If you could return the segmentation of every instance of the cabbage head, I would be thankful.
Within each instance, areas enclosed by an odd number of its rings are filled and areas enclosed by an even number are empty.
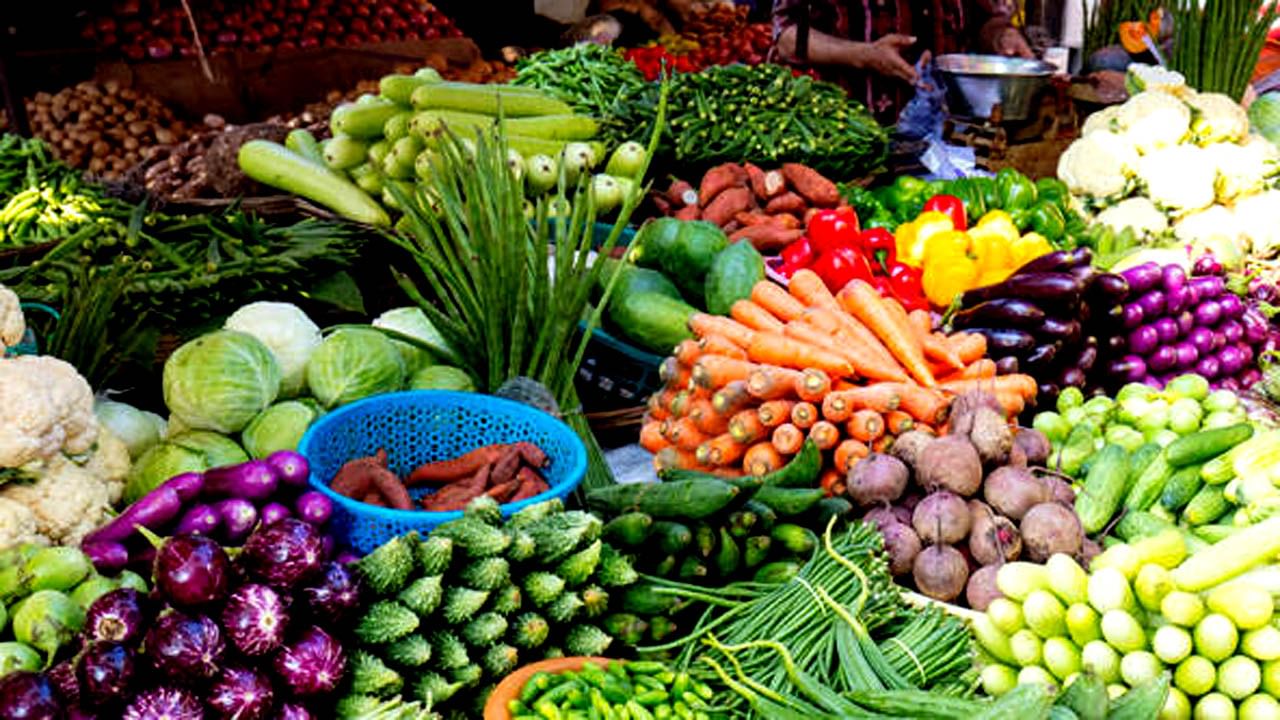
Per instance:
[[[411,377],[409,384],[409,389],[420,390],[451,390],[469,392],[475,392],[476,388],[471,378],[466,372],[454,367],[442,365],[430,365],[422,368]]]
[[[98,397],[94,404],[95,415],[100,423],[115,436],[122,440],[128,449],[131,459],[135,460],[152,446],[160,442],[166,431],[166,424],[164,419],[154,413],[140,410],[128,404]]]
[[[403,384],[405,376],[404,363],[398,350],[384,334],[371,328],[345,327],[332,332],[312,355],[307,368],[307,382],[313,396],[326,408],[333,408],[371,395],[399,390]]]
[[[446,341],[420,308],[411,306],[390,309],[371,322],[374,327],[393,331],[414,338],[442,351],[448,348]],[[414,345],[393,339],[393,343],[399,351],[406,367],[406,372],[411,375],[421,368],[433,363],[436,359],[433,353]]]
[[[224,328],[246,333],[255,337],[268,347],[274,355],[281,369],[281,382],[280,397],[294,397],[304,390],[306,366],[311,354],[322,342],[321,330],[301,309],[291,303],[277,302],[255,302],[239,308],[226,320]]]
[[[232,438],[212,432],[193,430],[182,433],[171,438],[168,442],[203,454],[209,467],[219,467],[238,464],[249,461],[249,457],[243,448]]]
[[[231,438],[208,431],[185,431],[146,450],[133,464],[126,482],[124,496],[125,502],[134,502],[173,476],[187,472],[202,472],[210,468],[243,463],[249,459],[244,450]]]
[[[280,389],[280,367],[270,349],[252,335],[236,331],[220,330],[200,337],[181,346],[166,362],[163,373],[164,399],[172,414],[178,417],[185,427],[227,433],[239,432],[260,412],[274,401]]]
[[[243,445],[252,458],[261,459],[279,450],[296,450],[303,435],[311,424],[318,416],[317,411],[305,403],[291,400],[275,404],[265,410],[252,420],[243,432],[241,437]]]

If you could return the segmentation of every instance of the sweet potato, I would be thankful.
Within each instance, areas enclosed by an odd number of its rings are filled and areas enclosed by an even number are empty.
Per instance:
[[[492,465],[487,465],[479,470],[472,478],[461,482],[456,482],[446,486],[437,492],[424,498],[422,502],[424,509],[435,511],[461,510],[473,499],[484,493],[489,481]]]
[[[692,221],[701,219],[701,213],[700,208],[696,205],[692,205],[682,208],[674,213],[673,217],[679,220],[686,221]]]
[[[375,492],[365,494],[361,500],[361,502],[379,507],[387,507],[386,503],[379,494]]]
[[[781,170],[774,169],[765,173],[764,178],[764,193],[760,196],[764,199],[772,198],[786,191],[786,180],[784,175]]]
[[[752,163],[746,162],[743,167],[748,176],[749,184],[751,189],[758,199],[765,200],[768,198],[766,185],[766,174],[762,169]]]
[[[747,171],[740,165],[736,163],[725,163],[708,170],[701,180],[698,192],[699,205],[705,208],[725,190],[738,186],[745,188],[749,181]]]
[[[701,218],[718,226],[722,226],[732,220],[737,213],[750,209],[754,204],[754,199],[750,191],[744,187],[730,187],[717,195],[707,204],[703,208]]]
[[[794,190],[814,205],[826,207],[836,205],[840,200],[840,194],[835,184],[816,171],[804,165],[796,163],[784,163],[781,169],[784,176]]]
[[[799,195],[793,192],[786,192],[769,200],[765,207],[765,212],[771,215],[782,213],[802,213],[808,206],[804,199]]]
[[[499,503],[505,503],[518,489],[520,485],[520,480],[514,478],[507,482],[499,484],[494,484],[485,494],[492,498]]]
[[[415,469],[408,477],[406,484],[412,486],[422,483],[435,483],[450,482],[473,477],[480,468],[496,461],[509,446],[505,444],[493,444],[475,449],[456,458],[424,464]],[[382,466],[386,465],[384,452]]]
[[[768,224],[772,222],[771,216],[757,210],[755,211],[746,211],[737,213],[734,219],[739,223],[741,227],[749,227],[764,224]]]
[[[508,501],[513,502],[533,497],[549,489],[549,486],[539,473],[531,468],[523,466],[517,474],[517,479],[520,484],[514,495]]]
[[[780,213],[769,216],[772,224],[787,230],[792,230],[803,229],[804,225],[796,215],[789,213]]]
[[[691,184],[686,181],[678,179],[674,179],[671,185],[665,194],[665,199],[676,209],[691,205],[696,205],[698,196],[696,191]]]
[[[786,229],[770,223],[741,228],[730,236],[730,241],[747,240],[759,251],[763,254],[774,254],[803,235],[803,231],[799,229]]]

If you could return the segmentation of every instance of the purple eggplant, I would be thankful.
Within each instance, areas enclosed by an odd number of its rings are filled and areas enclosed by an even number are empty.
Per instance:
[[[1228,390],[1235,392],[1239,391],[1241,388],[1239,381],[1233,377],[1223,377],[1218,384],[1218,388]]]
[[[128,507],[111,522],[84,537],[84,543],[121,542],[130,538],[136,533],[136,527],[141,526],[156,531],[176,518],[182,510],[183,504],[178,492],[171,487],[161,485]]]
[[[1156,372],[1163,372],[1173,368],[1176,364],[1177,357],[1172,345],[1161,345],[1147,356],[1146,361],[1149,369]]]
[[[61,702],[65,705],[75,706],[80,702],[81,692],[81,687],[77,674],[74,657],[70,657],[55,664],[47,670],[45,674],[53,685]]]
[[[1193,292],[1185,285],[1173,290],[1168,290],[1165,292],[1166,302],[1166,311],[1170,313],[1181,313],[1193,306]]]
[[[193,682],[206,681],[217,675],[221,668],[221,661],[226,649],[220,628],[214,620],[202,615],[193,616],[177,611],[170,611],[161,615],[147,633],[144,643],[145,652],[152,665],[159,671],[179,682]]]
[[[1090,302],[1102,305],[1115,305],[1125,300],[1130,295],[1130,287],[1128,283],[1121,275],[1112,273],[1100,273],[1094,277],[1086,289],[1085,296]]]
[[[198,697],[190,691],[183,688],[162,686],[144,691],[135,696],[125,710],[121,720],[204,720],[204,710]]]
[[[1159,343],[1166,344],[1174,342],[1179,337],[1179,327],[1177,321],[1171,317],[1166,316],[1158,318],[1153,325],[1158,335]]]
[[[1244,359],[1244,364],[1246,368],[1252,365],[1255,357],[1253,349],[1250,345],[1244,342],[1239,342],[1235,344],[1237,349]]]
[[[1203,327],[1211,327],[1217,324],[1222,318],[1222,308],[1219,302],[1215,299],[1203,299],[1195,308],[1193,313],[1197,324]]]
[[[1049,272],[1045,273],[1015,274],[1002,282],[970,290],[962,295],[962,306],[971,306],[981,302],[1004,298],[1019,298],[1030,301],[1042,306],[1048,304],[1073,307],[1078,304],[1083,290],[1083,284],[1067,272]]]
[[[246,541],[241,558],[250,573],[274,586],[291,588],[318,573],[323,557],[323,547],[319,531],[312,525],[294,518],[288,518],[271,525],[258,528]]]
[[[1081,322],[1074,320],[1064,320],[1057,318],[1049,317],[1036,330],[1036,335],[1042,339],[1061,342],[1068,345],[1074,343],[1079,340],[1082,332]]]
[[[305,457],[295,451],[282,450],[273,453],[266,458],[266,462],[272,467],[281,483],[295,487],[304,487],[308,485],[310,471],[309,464]]]
[[[1070,387],[1083,388],[1087,382],[1087,378],[1085,374],[1081,369],[1074,367],[1068,367],[1063,370],[1060,375],[1058,384],[1063,387]]]
[[[1080,350],[1073,363],[1075,367],[1086,373],[1090,371],[1097,362],[1098,354],[1098,348],[1096,342],[1092,343],[1086,343]]]
[[[1219,361],[1214,355],[1203,355],[1196,364],[1195,372],[1204,377],[1211,380],[1217,378],[1221,371],[1221,366]]]
[[[1046,403],[1045,407],[1052,407],[1052,406],[1060,392],[1059,386],[1053,383],[1039,383],[1037,390],[1037,403]]]
[[[332,515],[333,507],[332,503],[327,496],[318,491],[309,491],[299,495],[294,505],[297,515],[301,519],[318,527],[324,525]]]
[[[83,634],[87,640],[108,641],[130,643],[143,636],[148,620],[147,604],[151,601],[133,588],[119,588],[105,594],[94,601],[87,611]]]
[[[1133,301],[1122,306],[1122,324],[1125,329],[1133,329],[1139,327],[1145,319],[1146,315],[1142,307]]]
[[[15,671],[0,678],[0,718],[7,720],[62,720],[63,710],[56,688],[46,675],[30,671]]]
[[[271,496],[278,486],[279,480],[272,465],[262,460],[254,460],[245,463],[211,469],[205,472],[205,492],[213,497],[240,498],[251,500],[262,500]]]
[[[136,660],[134,649],[122,644],[108,641],[98,641],[90,644],[80,656],[76,664],[76,672],[81,696],[99,705],[109,704],[127,696],[135,675]]]
[[[1255,278],[1250,282],[1248,290],[1250,298],[1256,301],[1271,304],[1276,304],[1277,300],[1280,300],[1280,289],[1273,283],[1261,278]]]
[[[996,373],[1000,375],[1015,374],[1019,372],[1020,362],[1017,357],[1011,355],[999,358],[996,362]]]
[[[1154,325],[1148,324],[1139,327],[1131,332],[1129,339],[1129,349],[1133,354],[1146,355],[1152,352],[1158,347],[1160,340],[1159,334]]]
[[[173,533],[175,535],[201,535],[210,536],[214,534],[221,523],[221,518],[219,514],[212,506],[204,504],[197,504],[188,509],[180,519]]]
[[[1240,318],[1240,322],[1244,330],[1244,340],[1252,345],[1259,345],[1265,341],[1269,330],[1268,321],[1257,308],[1252,306],[1247,308]]]
[[[288,507],[278,502],[271,502],[262,506],[258,512],[258,516],[260,521],[264,526],[273,524],[286,518],[292,517],[292,512]]]
[[[204,478],[203,473],[189,472],[174,476],[162,483],[160,487],[169,487],[177,493],[184,504],[196,499],[203,490]]]
[[[1195,319],[1192,313],[1184,310],[1178,314],[1175,319],[1177,324],[1179,337],[1187,336],[1195,326]]]
[[[1189,370],[1196,365],[1199,359],[1199,353],[1195,346],[1189,341],[1182,341],[1173,346],[1177,367]]]
[[[275,656],[273,664],[277,677],[297,696],[304,697],[332,692],[342,679],[346,665],[345,653],[340,643],[321,628],[313,626],[306,629],[296,641],[286,646]]]
[[[1161,285],[1166,292],[1184,287],[1187,281],[1187,275],[1185,271],[1181,266],[1174,264],[1164,265],[1161,271],[1162,279]]]
[[[1012,298],[999,298],[980,303],[955,314],[952,324],[958,328],[993,325],[997,327],[1030,328],[1034,327],[1044,320],[1046,315],[1042,309],[1030,301]]]
[[[1035,337],[1026,331],[1007,328],[972,327],[966,331],[983,335],[987,340],[989,352],[993,355],[1016,354],[1021,354],[1031,350],[1036,344]]]
[[[312,614],[326,623],[339,627],[360,605],[362,586],[358,576],[344,564],[339,562],[330,562],[325,565],[319,577],[301,591]]]
[[[271,683],[265,674],[253,669],[238,667],[228,667],[208,690],[207,703],[217,720],[265,720],[272,716],[272,709],[274,694]]]
[[[1243,370],[1246,364],[1244,355],[1236,344],[1232,343],[1225,346],[1218,353],[1218,358],[1221,365],[1221,371],[1224,376],[1229,377],[1235,376]]]
[[[200,606],[220,600],[226,596],[229,580],[230,562],[226,553],[218,543],[207,537],[190,535],[170,538],[160,547],[155,558],[153,575],[156,587],[171,604],[181,607]]]
[[[1203,356],[1213,350],[1213,341],[1214,335],[1213,331],[1206,327],[1200,326],[1192,328],[1186,337],[1196,348],[1199,354]]]
[[[81,549],[88,557],[97,571],[102,574],[115,574],[129,565],[130,557],[129,552],[125,545],[119,542],[96,542],[82,544]]]
[[[1213,330],[1213,341],[1211,347],[1211,351],[1216,351],[1221,349],[1227,345],[1227,340],[1225,334],[1221,329]]]
[[[1153,318],[1162,316],[1166,308],[1165,295],[1163,291],[1156,289],[1148,291],[1137,297],[1135,301],[1138,305],[1142,307],[1144,314],[1147,318]]]
[[[1262,371],[1255,367],[1248,367],[1240,376],[1240,381],[1242,386],[1247,387],[1252,387],[1262,381]]]
[[[1128,283],[1132,292],[1137,293],[1143,293],[1157,286],[1162,278],[1161,267],[1154,262],[1149,262],[1124,270],[1120,274]]]
[[[251,583],[243,585],[232,593],[224,607],[221,618],[232,645],[246,656],[261,656],[282,646],[289,619],[286,606],[278,593],[268,586]]]
[[[1122,354],[1127,350],[1128,344],[1127,339],[1122,335],[1108,335],[1106,338],[1106,349],[1111,356]]]
[[[1242,340],[1244,335],[1244,330],[1242,324],[1235,320],[1224,320],[1220,327],[1220,330],[1227,344],[1233,344]]]
[[[1233,319],[1238,319],[1243,315],[1246,309],[1245,305],[1239,296],[1232,293],[1226,293],[1219,298],[1219,303],[1221,306],[1224,318]]]
[[[1034,373],[1040,372],[1049,367],[1057,356],[1061,346],[1059,343],[1049,343],[1035,347],[1030,353],[1025,356],[1022,362],[1029,372]]]
[[[1108,376],[1112,377],[1127,383],[1134,382],[1140,382],[1147,373],[1146,363],[1142,358],[1136,355],[1127,355],[1109,363],[1107,370]]]
[[[314,720],[314,717],[304,706],[297,703],[287,703],[280,706],[277,720]]]
[[[1223,266],[1212,253],[1206,253],[1199,256],[1193,263],[1192,270],[1193,274],[1198,276],[1205,275],[1222,275],[1225,271]]]
[[[226,541],[233,544],[238,544],[244,540],[257,524],[259,516],[257,510],[249,500],[237,497],[224,499],[216,503],[212,508],[222,520],[223,534]]]
[[[1197,276],[1190,279],[1187,284],[1192,288],[1195,297],[1200,301],[1212,298],[1217,298],[1226,292],[1225,280],[1219,276]]]
[[[1165,387],[1166,383],[1158,377],[1154,375],[1148,374],[1142,378],[1140,382],[1150,387],[1161,390]]]
[[[1092,266],[1086,265],[1081,265],[1065,271],[1079,282],[1082,288],[1088,288],[1099,274]]]
[[[1076,267],[1091,264],[1092,258],[1092,252],[1088,247],[1082,246],[1073,250],[1060,250],[1041,255],[1025,263],[1016,270],[1013,274],[1032,274],[1050,272],[1064,272]]]

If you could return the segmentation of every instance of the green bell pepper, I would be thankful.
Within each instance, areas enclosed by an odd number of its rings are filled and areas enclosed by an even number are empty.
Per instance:
[[[1037,202],[1037,187],[1029,178],[1012,168],[1004,168],[997,173],[996,184],[1001,203],[1001,208],[1011,213],[1015,210],[1029,208]]]
[[[1002,203],[996,182],[993,178],[985,177],[974,177],[969,179],[975,196],[981,198],[981,202],[985,212],[1002,208]]]
[[[1065,231],[1066,219],[1059,207],[1050,200],[1043,199],[1030,208],[1029,221],[1031,229],[1042,235],[1051,242],[1055,242],[1061,238]]]
[[[897,178],[892,185],[888,186],[887,195],[883,198],[885,207],[893,212],[896,216],[901,217],[904,209],[916,205],[922,206],[927,199],[925,195],[928,191],[929,185],[926,181],[907,175],[902,175]]]
[[[949,193],[959,198],[964,204],[970,225],[975,224],[987,211],[985,200],[981,192],[976,186],[974,182],[977,178],[963,178],[950,182]]]
[[[1069,198],[1069,191],[1064,182],[1052,177],[1044,177],[1036,181],[1036,187],[1039,199],[1043,201],[1048,200],[1061,207],[1065,205]]]
[[[875,194],[865,188],[855,185],[841,186],[841,194],[844,201],[854,209],[860,219],[865,220],[884,210],[884,208],[879,199]]]
[[[884,228],[892,232],[900,224],[893,215],[887,209],[881,208],[876,211],[868,218],[862,219],[861,225],[862,229],[880,228]]]

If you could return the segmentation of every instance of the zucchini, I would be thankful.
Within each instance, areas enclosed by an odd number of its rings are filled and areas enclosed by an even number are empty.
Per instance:
[[[368,143],[347,135],[340,134],[326,140],[322,144],[322,154],[325,165],[332,170],[348,170],[364,163],[368,152]]]
[[[753,580],[760,583],[784,583],[789,581],[799,573],[802,567],[799,563],[792,561],[775,561],[760,567],[754,575]]]
[[[402,105],[410,105],[412,93],[418,88],[425,85],[442,82],[438,74],[433,78],[428,76],[392,74],[379,79],[379,92],[382,97]]]
[[[712,515],[727,506],[741,491],[733,485],[718,479],[699,479],[664,483],[640,483],[620,484],[589,490],[587,494],[587,504],[593,508],[610,513],[618,513],[636,510],[646,513],[656,518],[684,518],[699,519]]]
[[[747,538],[744,543],[744,565],[748,568],[754,568],[758,566],[766,560],[772,546],[772,539],[768,536],[761,535]]]
[[[662,552],[670,554],[677,554],[682,552],[693,543],[693,531],[687,526],[678,522],[666,521],[658,521],[653,524],[650,538],[657,540],[658,547]]]
[[[1166,459],[1171,466],[1178,468],[1197,463],[1202,463],[1229,450],[1233,447],[1249,439],[1253,433],[1253,424],[1245,422],[1225,427],[1204,430],[1180,437],[1166,447]]]
[[[1161,492],[1160,503],[1163,507],[1171,512],[1177,512],[1187,505],[1199,490],[1203,483],[1201,476],[1202,464],[1194,464],[1177,469],[1172,475]]]
[[[815,533],[807,528],[785,522],[774,527],[770,534],[771,538],[782,547],[795,554],[803,556],[811,555],[813,551],[817,546],[818,539]]]
[[[1202,551],[1195,553],[1172,571],[1173,580],[1180,589],[1190,592],[1198,591],[1214,586],[1272,558],[1280,552],[1280,515],[1240,530]]]
[[[732,535],[722,526],[719,531],[720,542],[715,561],[717,571],[720,577],[725,578],[732,577],[740,568],[742,561],[742,553]]]
[[[508,91],[505,86],[442,82],[425,84],[413,90],[410,97],[411,104],[418,109],[432,109],[455,110],[493,116],[516,117],[550,115],[568,115],[573,113],[572,107],[563,102],[542,94],[525,91]]]
[[[603,535],[607,539],[625,546],[637,546],[643,543],[649,536],[654,524],[653,518],[645,513],[635,512],[629,512],[618,516],[606,523],[603,529]]]
[[[765,486],[756,492],[753,499],[771,508],[782,516],[792,516],[804,513],[823,499],[825,492],[820,488],[786,488],[774,486]]]
[[[280,189],[313,201],[348,219],[380,227],[390,226],[390,219],[385,210],[360,188],[345,179],[276,143],[264,140],[252,140],[241,146],[238,155],[239,168],[249,177],[268,186]]]
[[[1156,502],[1173,469],[1167,461],[1167,447],[1164,451],[1160,452],[1133,482],[1124,501],[1124,507],[1130,510],[1147,510]]]
[[[1103,529],[1112,518],[1123,497],[1129,471],[1128,452],[1118,445],[1108,444],[1098,453],[1084,481],[1081,491],[1075,499],[1075,508],[1085,532],[1091,535]]]
[[[388,100],[378,99],[365,103],[349,103],[340,106],[333,111],[330,121],[331,130],[335,136],[343,134],[362,139],[376,139],[383,135],[385,125],[390,118],[403,111],[402,107]]]
[[[299,155],[318,164],[325,165],[325,161],[319,143],[311,132],[302,128],[297,128],[289,132],[285,140],[285,147]]]
[[[1183,510],[1182,517],[1183,521],[1192,526],[1204,525],[1213,522],[1228,512],[1232,507],[1231,502],[1225,498],[1224,486],[1216,485],[1204,485],[1192,498]]]
[[[772,472],[761,476],[765,485],[781,487],[811,487],[816,483],[822,464],[822,453],[814,441],[806,438],[799,452],[784,466]]]

